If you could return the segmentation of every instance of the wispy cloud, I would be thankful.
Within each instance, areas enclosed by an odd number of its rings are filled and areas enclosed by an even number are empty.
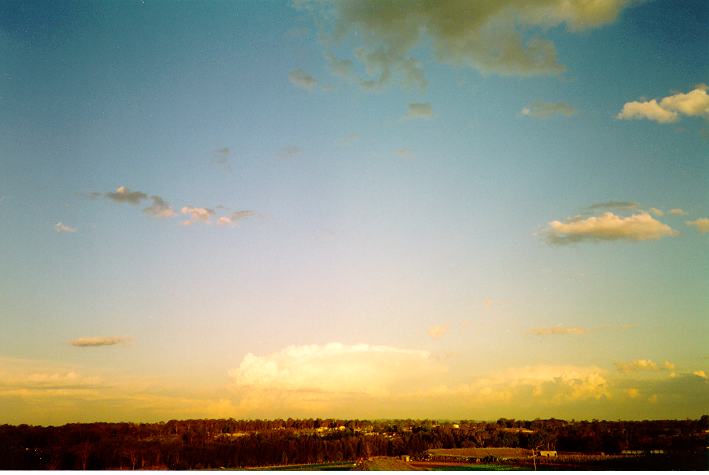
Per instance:
[[[314,90],[318,83],[318,81],[313,77],[311,75],[300,69],[297,69],[290,72],[288,76],[290,82],[294,85],[302,89],[310,91]]]
[[[401,158],[407,159],[411,159],[415,157],[414,153],[411,149],[407,148],[401,148],[397,150],[396,149],[395,154]]]
[[[686,225],[694,227],[701,233],[709,233],[709,218],[701,218],[691,221],[686,221]]]
[[[529,333],[535,335],[581,335],[589,332],[587,328],[578,327],[574,327],[554,326],[555,327],[550,327],[534,328],[529,330]]]
[[[448,332],[448,326],[444,324],[440,324],[442,325],[435,325],[428,328],[427,332],[430,337],[434,339],[439,339],[443,336]]]
[[[638,208],[639,206],[637,203],[628,201],[609,201],[605,202],[596,203],[588,207],[589,209],[594,210],[600,209],[611,210],[630,210]]]
[[[321,23],[332,27],[331,32],[323,35],[327,51],[326,55],[331,70],[366,89],[380,89],[393,81],[399,81],[405,85],[422,88],[427,86],[422,64],[413,57],[413,52],[421,42],[430,39],[436,60],[444,64],[469,67],[488,73],[525,76],[559,74],[566,68],[558,62],[554,42],[537,35],[528,36],[523,33],[533,28],[543,31],[562,24],[571,32],[595,28],[614,22],[623,9],[631,4],[630,0],[609,0],[601,2],[569,2],[565,0],[534,0],[522,2],[503,0],[492,2],[440,2],[433,5],[427,2],[361,0],[354,2],[338,2],[324,14]],[[352,58],[337,58],[331,53],[336,45],[344,43],[351,39],[354,43]],[[296,5],[313,12],[320,12],[317,1],[301,0]],[[361,64],[366,74],[358,77],[353,66],[353,59]]]
[[[142,210],[148,215],[161,218],[167,218],[175,216],[176,212],[171,208],[169,204],[160,197],[156,195],[153,195],[149,198],[152,200],[152,204]]]
[[[298,155],[303,151],[297,146],[293,145],[289,145],[282,148],[279,152],[278,156],[282,159],[289,159]]]
[[[543,102],[534,102],[521,109],[520,115],[527,117],[540,118],[544,119],[556,116],[570,117],[576,114],[576,109],[564,102],[549,103]]]
[[[130,339],[126,337],[118,336],[95,336],[91,337],[81,337],[71,341],[70,344],[77,347],[88,347],[111,346],[117,345],[129,341]]]
[[[660,123],[673,123],[679,120],[682,116],[693,117],[703,117],[709,120],[709,98],[706,85],[699,85],[687,93],[677,93],[663,98],[659,100],[653,99],[646,101],[634,101],[626,103],[616,117],[621,120],[644,119],[651,120]]]
[[[407,119],[429,119],[433,117],[432,107],[430,103],[409,103],[407,111],[405,117]]]
[[[686,211],[680,208],[673,208],[669,210],[669,213],[674,216],[684,216],[688,214]]]
[[[78,231],[78,229],[74,227],[59,222],[55,224],[54,228],[57,233],[74,233]]]
[[[235,225],[239,221],[251,217],[256,216],[256,212],[249,210],[243,210],[234,212],[227,216],[222,216],[218,218],[217,223],[220,225]]]
[[[615,241],[619,240],[632,241],[658,240],[662,238],[675,236],[679,233],[667,225],[653,218],[649,213],[643,212],[626,217],[618,216],[611,212],[606,212],[601,215],[586,218],[578,217],[564,221],[551,221],[545,231],[545,236],[548,243],[556,245],[568,244],[585,241]]]

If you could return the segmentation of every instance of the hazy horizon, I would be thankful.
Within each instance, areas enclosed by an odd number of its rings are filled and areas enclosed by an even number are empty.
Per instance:
[[[709,252],[709,28],[709,5],[701,0],[507,1],[193,1],[106,1],[7,1],[0,3],[0,335],[0,423],[56,424],[101,421],[153,422],[188,418],[515,419],[696,419],[709,408]]]

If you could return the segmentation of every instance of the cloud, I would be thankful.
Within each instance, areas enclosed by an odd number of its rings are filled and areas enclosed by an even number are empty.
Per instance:
[[[667,225],[653,218],[650,214],[643,212],[627,217],[618,216],[611,212],[606,212],[601,215],[587,218],[577,217],[564,222],[558,221],[550,222],[546,231],[546,239],[549,244],[560,245],[584,241],[614,241],[618,240],[635,241],[655,240],[680,234]]]
[[[190,207],[186,206],[181,208],[180,212],[184,215],[189,215],[190,219],[182,222],[185,225],[189,225],[200,222],[205,224],[210,222],[210,217],[216,213],[213,209],[198,207]]]
[[[413,159],[415,156],[412,150],[408,148],[401,148],[397,150],[396,149],[395,154],[401,158],[408,159]]]
[[[115,192],[110,192],[103,194],[108,198],[116,202],[123,203],[138,204],[142,201],[148,199],[148,195],[146,193],[138,191],[130,191],[127,187],[123,186],[119,186]]]
[[[153,195],[149,198],[152,200],[152,204],[148,207],[144,208],[144,212],[149,215],[156,217],[163,218],[167,218],[175,216],[176,212],[171,208],[169,204],[160,197],[156,195]]]
[[[279,158],[284,159],[289,159],[294,157],[301,153],[302,150],[298,147],[293,145],[288,145],[290,146],[283,147],[279,152]]]
[[[434,339],[439,339],[443,336],[448,332],[448,326],[446,325],[435,325],[428,328],[427,332],[430,337]]]
[[[115,192],[108,192],[104,193],[94,192],[89,193],[88,196],[93,199],[95,198],[104,197],[118,203],[126,203],[136,205],[146,200],[151,200],[153,204],[143,209],[144,213],[151,216],[161,218],[168,218],[176,215],[175,211],[170,207],[169,203],[157,195],[150,195],[141,191],[133,191],[122,185],[117,188]]]
[[[78,229],[74,227],[59,222],[55,224],[54,228],[57,233],[74,233],[78,231]]]
[[[429,119],[433,117],[432,107],[430,103],[410,103],[405,117],[407,119]]]
[[[549,118],[555,116],[561,116],[570,117],[575,115],[576,111],[573,107],[566,103],[562,102],[553,103],[535,102],[524,107],[519,113],[523,116],[537,118]]]
[[[629,210],[638,208],[638,204],[634,202],[624,201],[608,201],[594,204],[588,207],[589,209],[593,210],[598,209],[602,209]]]
[[[649,211],[654,215],[660,217],[664,216],[665,215],[664,211],[663,211],[660,209],[652,207]]]
[[[689,226],[695,227],[699,232],[704,233],[709,233],[709,218],[700,218],[692,221],[688,221],[685,223]]]
[[[248,210],[237,211],[232,213],[228,216],[222,216],[218,218],[217,223],[220,225],[235,225],[239,221],[246,218],[251,217],[256,215],[256,212]]]
[[[322,2],[318,0],[301,0],[294,3],[301,8],[320,14],[324,24],[332,24],[331,32],[325,34],[327,51],[326,57],[332,71],[351,80],[366,89],[378,89],[397,79],[406,86],[425,87],[426,83],[421,63],[411,55],[417,46],[429,40],[436,60],[447,65],[470,67],[486,73],[525,76],[559,74],[565,69],[557,60],[554,43],[538,35],[562,24],[571,32],[595,28],[613,22],[624,8],[630,4],[630,0],[581,1],[554,0],[474,2],[463,0],[440,2],[432,0],[397,0],[384,2],[376,0]],[[346,43],[350,38],[355,42],[353,56],[364,69],[364,75],[357,75],[353,61],[346,58],[335,58],[331,51],[336,45]]]
[[[90,347],[107,346],[111,346],[127,342],[130,338],[118,336],[95,336],[93,337],[81,337],[71,341],[70,344],[77,347]]]
[[[666,361],[660,365],[654,361],[649,359],[639,359],[626,362],[616,362],[615,364],[617,371],[624,373],[629,373],[643,371],[658,371],[663,369],[669,371],[673,371],[676,369],[676,365],[670,361]]]
[[[669,210],[669,213],[674,216],[684,216],[688,214],[687,212],[680,208],[673,208]]]
[[[250,353],[245,356],[238,367],[228,372],[237,387],[250,389],[292,391],[318,394],[323,393],[337,394],[350,393],[372,396],[387,396],[419,380],[423,376],[433,373],[437,365],[428,352],[390,347],[364,344],[347,345],[335,342],[321,345],[290,346],[275,353],[259,356]]]
[[[307,73],[300,69],[297,69],[290,72],[288,76],[290,82],[294,85],[305,90],[312,91],[318,84],[317,80]]]
[[[478,395],[482,402],[489,401],[505,401],[509,403],[520,402],[539,404],[540,399],[549,404],[556,404],[587,399],[598,399],[610,397],[610,387],[602,369],[594,366],[554,365],[533,365],[516,368],[509,368],[490,376],[477,379],[468,387],[468,391]]]
[[[703,117],[709,120],[709,96],[707,93],[707,86],[700,85],[688,93],[677,93],[673,95],[662,98],[659,102],[655,98],[648,101],[635,101],[626,103],[616,117],[621,120],[644,119],[655,121],[659,123],[672,123],[677,121],[681,116],[694,117]]]
[[[589,332],[588,328],[576,327],[570,327],[554,326],[556,327],[536,328],[529,330],[529,333],[536,335],[581,335]]]

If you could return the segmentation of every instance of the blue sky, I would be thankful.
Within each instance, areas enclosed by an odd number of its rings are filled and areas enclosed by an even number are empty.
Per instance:
[[[175,417],[576,417],[694,417],[707,407],[707,242],[709,203],[707,192],[709,7],[702,1],[528,2],[454,2],[435,10],[424,0],[404,6],[396,2],[5,2],[0,8],[0,243],[0,400],[0,422],[56,423],[77,420],[157,420]],[[427,375],[427,384],[418,388],[416,370]]]

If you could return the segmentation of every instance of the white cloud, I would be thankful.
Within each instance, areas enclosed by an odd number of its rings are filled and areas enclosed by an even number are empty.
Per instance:
[[[258,389],[337,394],[354,393],[375,396],[384,396],[394,393],[420,379],[422,375],[433,373],[437,366],[428,352],[364,344],[347,345],[335,342],[322,345],[291,346],[272,354],[260,356],[250,353],[245,356],[238,367],[229,371],[237,387]]]
[[[663,210],[653,207],[648,211],[654,215],[660,217],[664,216],[665,214]]]
[[[189,215],[190,219],[182,223],[185,224],[193,224],[199,222],[205,223],[209,223],[210,217],[215,214],[215,211],[211,209],[198,207],[182,207],[180,212],[185,215]]]
[[[688,221],[685,223],[689,226],[695,227],[699,232],[704,233],[709,233],[709,218],[700,218],[692,221]]]
[[[418,45],[430,38],[435,57],[439,62],[456,66],[467,66],[485,72],[506,75],[541,75],[561,73],[565,68],[557,61],[555,45],[538,35],[562,23],[570,31],[589,29],[612,23],[626,6],[630,4],[630,0],[530,0],[523,2],[512,0],[499,0],[492,2],[461,0],[438,2],[434,0],[396,0],[383,2],[376,0],[322,2],[318,0],[300,0],[295,3],[302,8],[321,14],[324,25],[334,21],[331,32],[326,41],[329,50],[350,38],[355,41],[354,56],[366,73],[359,77],[352,59],[337,58],[328,50],[326,55],[332,71],[353,81],[368,89],[378,89],[397,79],[406,85],[425,87],[426,82],[421,64],[411,55]]]
[[[687,212],[680,208],[673,208],[669,210],[669,212],[670,214],[676,216],[684,216],[688,214]]]
[[[523,116],[537,118],[549,118],[558,115],[568,117],[575,115],[576,111],[573,107],[566,103],[562,102],[553,103],[535,102],[524,107],[519,113]]]
[[[558,221],[550,222],[546,231],[546,239],[551,244],[566,244],[584,241],[608,241],[623,240],[634,241],[655,240],[680,234],[667,225],[653,218],[649,213],[643,212],[627,217],[618,216],[611,212],[606,212],[599,216],[584,218],[578,217],[564,222]]]
[[[130,338],[118,336],[95,336],[93,337],[81,337],[71,341],[70,344],[77,347],[90,347],[107,346],[111,346],[127,342]]]
[[[410,103],[405,117],[407,119],[428,119],[433,117],[432,107],[430,103]]]
[[[74,233],[78,231],[78,229],[74,227],[59,222],[55,224],[54,228],[57,233]]]
[[[290,82],[294,85],[301,88],[306,90],[311,91],[316,87],[318,83],[317,80],[307,73],[300,69],[297,69],[290,72],[288,77]]]
[[[442,325],[435,325],[428,328],[427,332],[430,337],[434,339],[439,339],[443,336],[448,332],[448,326],[444,324]]]
[[[648,101],[635,101],[624,104],[623,108],[616,116],[617,119],[625,120],[634,119],[644,119],[651,120],[661,123],[672,123],[677,121],[681,116],[696,117],[700,116],[709,119],[709,97],[706,85],[700,85],[688,93],[679,93],[663,98],[658,102],[655,98]]]
[[[556,326],[554,327],[536,328],[529,330],[529,333],[536,335],[581,335],[586,333],[589,331],[587,328],[577,327],[570,327]]]

